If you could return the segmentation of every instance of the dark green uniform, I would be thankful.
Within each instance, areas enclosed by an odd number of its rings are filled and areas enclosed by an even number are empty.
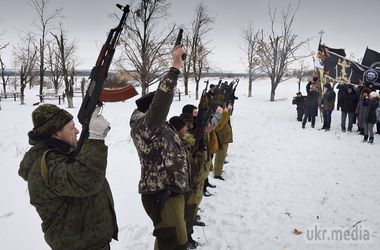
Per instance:
[[[69,157],[72,148],[64,142],[50,138],[44,142],[31,131],[29,136],[32,147],[25,155],[20,165],[19,174],[23,179],[27,181],[31,204],[35,207],[42,220],[42,227],[46,241],[52,249],[87,249],[109,249],[109,243],[113,238],[117,239],[118,230],[111,191],[105,176],[107,163],[107,147],[102,140],[88,140],[83,146],[79,154],[73,159]],[[46,154],[45,160],[48,171],[47,184],[41,174],[41,156],[49,149],[54,149]]]

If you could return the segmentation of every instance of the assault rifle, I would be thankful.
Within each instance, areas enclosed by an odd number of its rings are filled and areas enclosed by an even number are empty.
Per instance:
[[[236,97],[235,92],[240,80],[241,79],[237,78],[231,82],[226,90],[225,97],[225,102],[228,107],[229,104],[234,105],[235,100],[239,99]]]
[[[104,90],[103,86],[108,75],[109,67],[110,67],[115,50],[117,44],[128,14],[130,12],[129,5],[123,6],[119,4],[115,5],[124,12],[117,27],[110,30],[108,37],[102,48],[98,57],[96,63],[91,72],[90,79],[91,80],[77,116],[79,121],[82,125],[82,129],[79,140],[77,144],[75,155],[77,155],[80,151],[85,139],[88,137],[88,133],[91,116],[97,106],[102,106],[104,102],[114,102],[126,100],[138,94],[131,84],[125,88],[114,90]]]
[[[212,116],[215,112],[217,108],[220,104],[220,100],[218,97],[221,87],[222,82],[220,80],[218,84],[215,88],[215,92],[213,98],[207,103],[207,98],[206,96],[207,94],[204,90],[204,97],[202,92],[202,95],[201,100],[198,107],[199,112],[198,112],[196,124],[197,124],[197,130],[195,144],[197,148],[201,151],[205,149],[205,146],[203,142],[204,138],[205,130],[209,123],[210,123]],[[208,80],[206,83],[207,83],[208,86]]]

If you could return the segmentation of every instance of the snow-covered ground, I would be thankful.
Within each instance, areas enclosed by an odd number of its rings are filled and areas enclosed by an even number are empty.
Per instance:
[[[214,180],[210,174],[210,182],[217,185],[217,189],[209,189],[215,195],[203,198],[200,215],[206,224],[205,228],[195,227],[194,239],[203,244],[199,249],[223,250],[228,249],[380,249],[380,155],[380,136],[376,135],[374,144],[362,143],[362,137],[354,133],[344,133],[340,131],[340,112],[335,110],[333,114],[331,132],[318,131],[321,126],[319,116],[315,129],[310,128],[309,122],[304,130],[296,119],[295,106],[291,105],[292,97],[297,91],[296,79],[279,85],[276,95],[276,102],[269,103],[269,80],[261,80],[254,83],[252,99],[247,97],[247,79],[241,79],[237,92],[238,96],[232,121],[235,142],[229,146],[228,161],[223,172],[226,182]],[[37,101],[36,90],[26,90],[26,106],[10,100],[1,102],[0,121],[0,249],[31,250],[49,249],[44,241],[39,218],[34,208],[29,203],[27,185],[17,174],[20,160],[29,147],[26,133],[32,128],[31,113],[35,107],[31,104]],[[111,249],[129,249],[134,250],[153,249],[152,223],[143,210],[137,188],[140,172],[138,157],[129,134],[129,118],[135,106],[133,99],[122,103],[107,104],[103,112],[104,116],[110,121],[112,128],[106,140],[109,150],[107,176],[113,192],[119,227],[119,241],[111,244]],[[192,93],[191,98],[186,96],[180,101],[174,101],[168,118],[179,114],[184,104],[197,104]],[[68,110],[76,116],[82,98],[75,98],[75,109]],[[312,235],[317,229],[325,230],[325,239],[322,230]]]

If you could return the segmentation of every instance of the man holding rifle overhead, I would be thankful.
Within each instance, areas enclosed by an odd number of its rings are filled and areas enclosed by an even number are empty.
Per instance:
[[[161,81],[156,91],[148,94],[136,100],[137,108],[132,114],[130,120],[131,134],[140,159],[141,167],[141,177],[139,183],[139,191],[145,211],[153,222],[154,228],[153,234],[156,238],[155,245],[155,249],[186,249],[188,243],[184,213],[184,209],[185,203],[184,194],[190,191],[190,171],[186,151],[177,132],[166,122],[168,113],[172,102],[177,81],[183,62],[182,56],[186,53],[179,43],[177,37],[177,42],[172,54],[172,66],[168,72]],[[181,36],[181,30],[179,36]]]

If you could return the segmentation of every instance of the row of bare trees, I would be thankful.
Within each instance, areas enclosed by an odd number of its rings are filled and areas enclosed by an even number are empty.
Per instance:
[[[47,70],[51,73],[49,77],[54,87],[56,94],[58,94],[58,90],[62,81],[65,83],[65,92],[68,102],[68,107],[73,107],[72,98],[76,59],[77,43],[69,40],[68,36],[63,27],[63,22],[62,9],[55,9],[51,11],[48,4],[48,0],[30,0],[29,4],[36,16],[35,20],[32,23],[32,30],[25,31],[20,35],[20,39],[18,44],[13,45],[13,52],[14,66],[19,70],[20,94],[20,102],[24,105],[24,92],[27,85],[31,86],[33,81],[39,80],[39,91],[40,101],[42,101],[45,84],[45,74]],[[1,59],[1,49],[5,49],[8,44],[4,46],[0,46],[0,63],[2,76],[3,88],[4,93],[6,93],[6,87],[9,79],[5,79],[4,72],[6,66]]]
[[[21,94],[23,98],[24,88],[34,80],[37,76],[35,72],[39,72],[40,96],[43,94],[45,71],[51,72],[50,79],[57,92],[61,81],[65,83],[65,93],[68,99],[68,106],[73,107],[72,99],[73,93],[73,80],[75,73],[77,44],[74,40],[69,40],[67,32],[63,29],[62,9],[49,10],[47,0],[30,0],[30,4],[36,14],[37,19],[33,23],[37,31],[30,31],[23,35],[19,45],[14,47],[14,52],[16,64],[20,70]],[[149,92],[149,86],[155,83],[163,72],[168,66],[173,45],[171,42],[175,36],[177,27],[173,25],[169,27],[164,32],[158,28],[159,24],[166,16],[170,4],[169,0],[139,0],[133,2],[132,11],[127,20],[126,28],[120,39],[122,53],[116,62],[116,66],[126,72],[134,71],[138,74],[132,74],[142,87],[142,96]],[[308,40],[298,41],[298,37],[292,30],[298,7],[294,9],[289,5],[286,9],[282,10],[278,18],[277,9],[272,9],[269,5],[270,31],[267,35],[262,29],[256,29],[251,25],[242,30],[243,46],[249,79],[248,90],[248,96],[252,96],[252,83],[259,76],[264,74],[270,78],[271,82],[270,100],[274,101],[276,87],[286,79],[292,63],[308,55],[299,55],[298,51]],[[189,92],[189,79],[193,78],[195,82],[195,95],[198,100],[199,84],[203,73],[211,67],[208,59],[212,51],[210,44],[209,36],[214,20],[204,3],[200,3],[194,11],[194,18],[189,27],[183,27],[186,31],[183,41],[188,53],[188,59],[184,62],[183,75],[186,96]],[[6,48],[7,44],[0,46],[0,67],[4,68],[1,58],[1,49]],[[5,91],[6,82],[3,78],[3,87]]]

